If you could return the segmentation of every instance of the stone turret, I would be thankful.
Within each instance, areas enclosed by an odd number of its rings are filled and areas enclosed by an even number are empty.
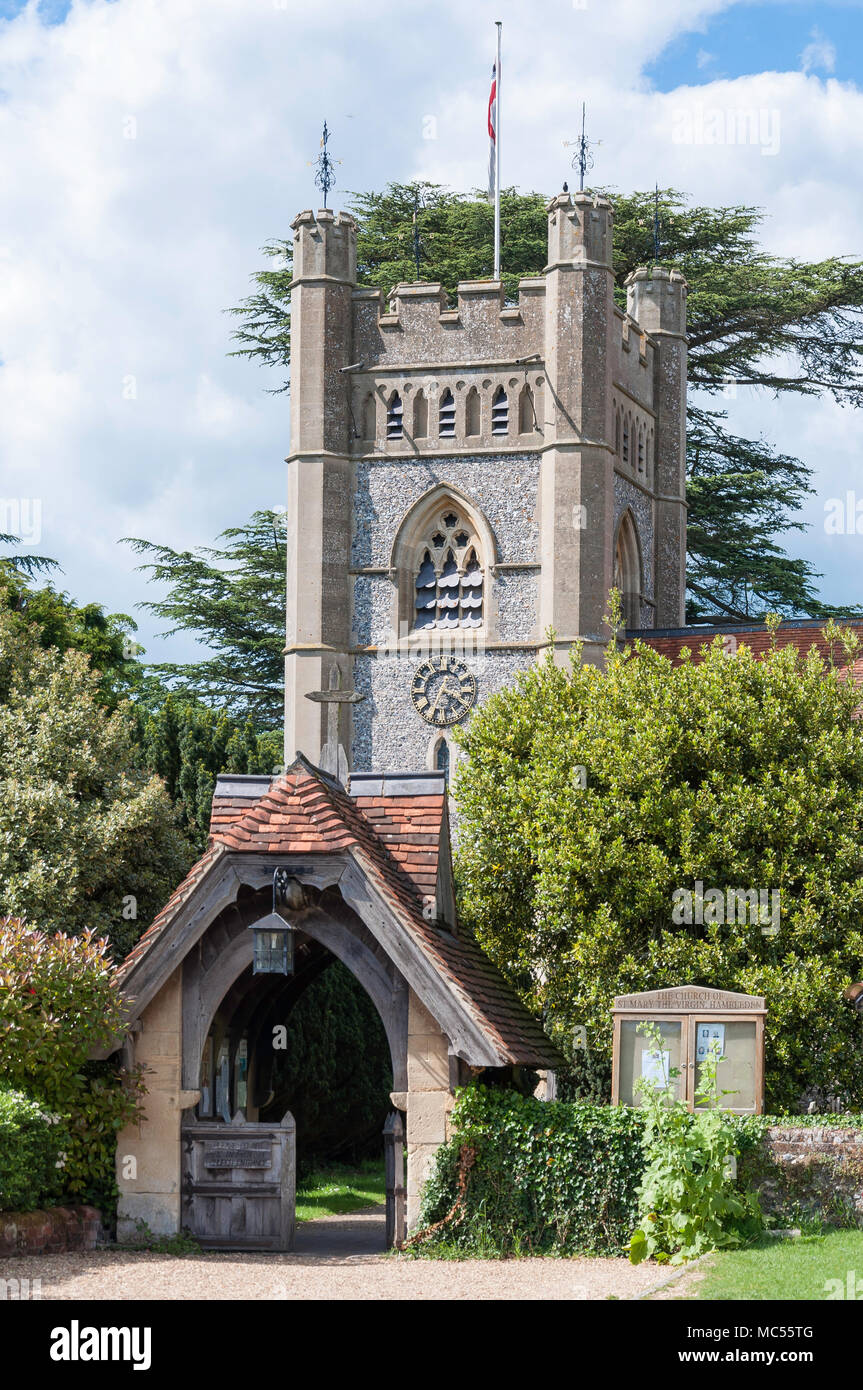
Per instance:
[[[288,460],[288,497],[285,762],[301,751],[317,763],[326,738],[327,705],[306,698],[310,693],[328,690],[334,683],[334,664],[345,687],[349,686],[350,598],[351,480],[348,377],[343,369],[351,365],[353,311],[351,298],[356,287],[356,224],[350,216],[326,210],[302,212],[294,221],[294,274],[291,293],[291,442]],[[349,740],[345,729],[339,728],[339,743]],[[350,717],[340,709],[341,723]]]
[[[612,209],[608,199],[562,193],[548,205],[549,263],[545,270],[545,357],[548,385],[540,484],[541,538],[540,629],[554,628],[557,648],[563,657],[575,639],[583,640],[586,659],[599,660],[608,636],[603,620],[612,581],[614,513],[611,398],[616,324],[613,310]]]
[[[657,356],[653,385],[653,405],[656,417],[655,471],[656,511],[656,627],[679,627],[685,619],[686,495],[685,464],[687,372],[686,305],[686,282],[680,271],[656,267],[635,269],[627,278],[627,311],[654,340]]]

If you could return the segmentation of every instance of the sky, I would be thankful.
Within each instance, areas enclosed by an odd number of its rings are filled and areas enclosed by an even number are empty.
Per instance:
[[[863,253],[863,0],[816,4],[786,0],[494,0],[331,0],[326,6],[274,0],[0,0],[0,531],[18,529],[31,550],[58,558],[64,571],[56,580],[77,600],[136,615],[148,659],[190,660],[197,652],[190,637],[160,638],[160,622],[135,606],[155,594],[122,536],[140,536],[184,550],[207,543],[258,508],[284,505],[290,405],[276,373],[230,354],[232,321],[225,311],[249,293],[263,243],[285,234],[298,210],[318,205],[312,167],[325,117],[337,166],[334,206],[348,193],[420,177],[468,191],[484,184],[487,166],[486,106],[497,18],[503,21],[501,139],[503,183],[552,194],[572,175],[564,142],[578,134],[582,101],[587,101],[597,183],[613,188],[677,187],[702,203],[752,203],[764,208],[763,243],[776,254],[806,258]],[[824,573],[820,593],[831,603],[862,602],[863,519],[834,535],[837,502],[863,498],[859,461],[862,417],[827,400],[778,401],[741,389],[722,403],[737,432],[761,436],[815,468],[815,492],[802,515],[811,528],[787,543]],[[759,111],[755,141],[704,143],[712,112]]]

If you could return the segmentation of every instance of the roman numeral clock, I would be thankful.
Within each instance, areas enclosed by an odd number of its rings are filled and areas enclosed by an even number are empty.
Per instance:
[[[465,663],[452,656],[434,656],[423,662],[414,672],[411,688],[411,699],[418,713],[427,723],[439,727],[451,726],[463,720],[476,701],[477,687],[475,678]]]

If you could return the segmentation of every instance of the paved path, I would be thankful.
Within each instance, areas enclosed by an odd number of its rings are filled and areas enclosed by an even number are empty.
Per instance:
[[[333,1300],[535,1300],[632,1299],[657,1282],[662,1273],[653,1265],[633,1267],[625,1259],[549,1259],[443,1261],[384,1255],[382,1207],[346,1216],[325,1217],[299,1226],[295,1251],[289,1254],[205,1253],[176,1257],[115,1249],[1,1260],[0,1278],[41,1278],[43,1299],[143,1300]]]

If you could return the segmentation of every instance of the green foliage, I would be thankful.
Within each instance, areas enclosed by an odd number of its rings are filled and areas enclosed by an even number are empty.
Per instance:
[[[124,1241],[124,1248],[181,1257],[190,1254],[201,1254],[201,1242],[185,1232],[168,1235],[158,1235],[153,1232],[146,1221],[139,1219],[135,1221],[135,1236],[132,1240]]]
[[[52,1113],[66,1117],[64,1191],[72,1200],[106,1206],[115,1195],[114,1158],[117,1131],[138,1116],[141,1087],[139,1076],[122,1072],[112,1065],[87,1062],[90,1050],[123,1032],[124,1012],[105,941],[95,939],[90,931],[79,936],[47,935],[13,919],[0,921],[0,1081],[33,1096]]]
[[[842,998],[844,988],[863,975],[863,724],[856,716],[859,691],[813,652],[803,658],[789,645],[756,660],[745,646],[728,658],[717,638],[700,664],[685,659],[677,668],[650,648],[610,650],[605,672],[574,658],[568,670],[547,662],[521,675],[517,684],[487,699],[458,736],[465,752],[455,779],[460,818],[458,866],[462,920],[557,1039],[572,1037],[575,1027],[585,1027],[589,1048],[610,1055],[612,996],[687,982],[766,996],[766,1098],[770,1110],[794,1110],[808,1086],[845,1097],[849,1107],[863,1103],[862,1020]],[[674,924],[671,894],[700,880],[707,886],[776,889],[782,898],[779,936],[765,937],[757,923]],[[586,768],[586,787],[575,773]]]
[[[637,1210],[636,1187],[642,1167],[643,1116],[633,1108],[558,1102],[545,1103],[512,1091],[475,1086],[458,1091],[452,1118],[452,1140],[438,1150],[431,1176],[424,1189],[419,1228],[441,1221],[458,1197],[459,1153],[463,1145],[474,1146],[476,1157],[467,1182],[465,1204],[457,1217],[421,1245],[422,1251],[448,1247],[466,1256],[478,1254],[578,1254],[619,1255],[629,1238]]]
[[[36,637],[41,648],[54,648],[63,653],[72,650],[86,654],[99,680],[97,692],[100,703],[113,711],[121,698],[141,691],[145,683],[142,666],[137,658],[140,650],[130,636],[137,630],[137,624],[126,614],[106,614],[102,605],[94,603],[79,606],[67,594],[58,592],[48,583],[38,587],[0,561],[0,609],[9,610],[11,626],[8,630]]]
[[[680,268],[686,277],[690,385],[710,394],[740,388],[767,388],[775,395],[826,395],[858,407],[863,401],[860,318],[863,301],[863,264],[838,257],[807,263],[770,255],[759,247],[760,209],[743,205],[715,208],[692,205],[674,188],[659,191],[662,263]],[[726,616],[739,619],[765,610],[826,616],[832,610],[818,600],[812,583],[818,577],[806,561],[789,558],[776,546],[775,534],[801,524],[791,519],[810,491],[811,469],[799,460],[774,452],[766,441],[740,439],[724,430],[724,413],[692,406],[689,417],[688,475],[693,484],[689,502],[690,617]],[[390,291],[398,281],[414,281],[413,219],[416,208],[421,245],[420,278],[440,282],[452,297],[459,282],[493,275],[492,210],[486,200],[421,182],[353,196],[348,208],[358,220],[358,283]],[[237,353],[286,370],[289,362],[292,241],[278,238],[262,248],[272,267],[254,274],[255,292],[235,309]],[[519,277],[542,274],[547,258],[546,197],[507,188],[501,198],[502,267],[506,297],[515,298]],[[617,303],[625,304],[624,279],[633,268],[653,262],[654,190],[629,194],[608,190],[615,204],[614,251]]]
[[[200,853],[206,847],[213,791],[217,775],[223,772],[247,774],[272,774],[281,763],[283,755],[282,738],[280,732],[258,733],[249,717],[242,723],[234,722],[228,715],[200,702],[168,692],[160,703],[149,706],[140,701],[135,707],[136,735],[144,767],[161,777],[174,805],[180,827]]]
[[[62,1173],[65,1161],[64,1146],[66,1139],[66,1130],[61,1116],[47,1113],[41,1105],[23,1092],[0,1085],[0,1211],[35,1210],[56,1200],[62,1188]]]
[[[140,769],[128,711],[123,707],[109,714],[102,706],[99,677],[81,652],[41,648],[35,628],[19,625],[12,614],[0,612],[0,912],[29,919],[49,931],[88,930],[109,937],[115,957],[126,954],[186,871],[192,856],[176,825],[172,805],[160,780]]]
[[[287,1031],[286,1048],[274,1051],[273,1097],[261,1118],[278,1120],[289,1109],[297,1124],[298,1158],[305,1165],[331,1162],[334,1158],[349,1161],[380,1155],[383,1146],[382,1129],[391,1107],[392,1065],[385,1031],[371,999],[346,966],[336,961],[308,985],[284,1020]]]
[[[229,528],[219,536],[228,544],[181,552],[135,537],[126,542],[148,559],[141,567],[151,579],[168,586],[168,597],[141,605],[167,622],[166,636],[179,630],[191,632],[214,653],[198,663],[160,663],[151,669],[182,695],[215,706],[241,725],[250,718],[258,729],[273,730],[282,727],[284,678],[285,548],[285,517],[279,512],[257,511],[244,526]]]
[[[736,1190],[729,1166],[737,1154],[737,1130],[733,1117],[719,1109],[720,1095],[717,1082],[718,1050],[712,1049],[701,1065],[695,1092],[695,1113],[690,1113],[684,1101],[672,1099],[680,1068],[669,1067],[665,1082],[642,1077],[636,1084],[645,1118],[644,1145],[647,1162],[638,1191],[638,1225],[630,1240],[630,1259],[635,1265],[647,1257],[676,1265],[716,1249],[734,1247],[759,1234],[763,1223],[757,1196]],[[639,1030],[648,1037],[657,1055],[665,1055],[658,1025],[644,1023]]]

